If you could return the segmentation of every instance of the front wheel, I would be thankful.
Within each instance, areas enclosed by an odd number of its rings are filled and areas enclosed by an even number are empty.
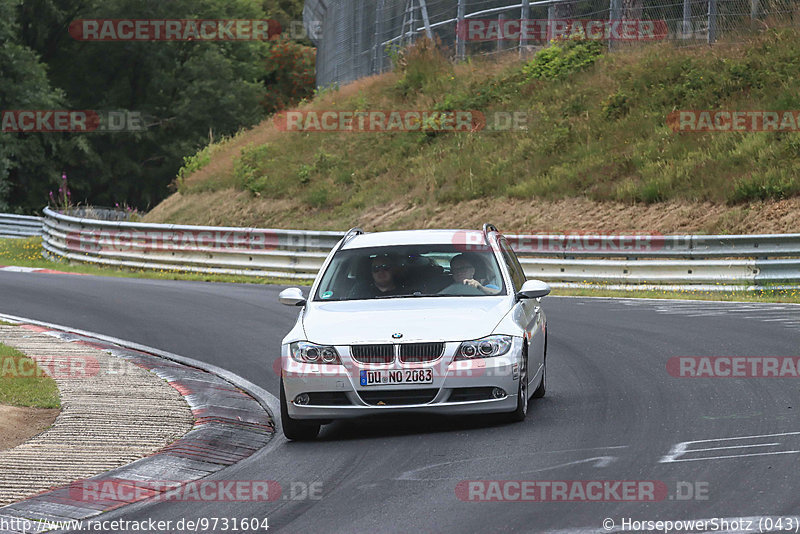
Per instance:
[[[545,338],[545,343],[543,360],[542,373],[540,384],[537,388],[533,393],[532,398],[541,398],[545,396],[546,392],[546,366],[547,344],[547,338]]]
[[[303,422],[292,418],[288,415],[287,403],[286,396],[282,379],[281,378],[280,389],[280,398],[281,420],[283,432],[287,439],[301,441],[314,439],[318,436],[320,429],[320,424]]]
[[[528,402],[528,364],[527,345],[525,345],[523,349],[523,354],[520,372],[519,383],[517,398],[517,406],[515,411],[510,413],[510,418],[512,422],[521,422],[525,420],[527,414]]]

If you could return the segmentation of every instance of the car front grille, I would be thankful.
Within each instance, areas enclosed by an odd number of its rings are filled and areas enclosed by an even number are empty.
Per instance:
[[[362,390],[357,392],[366,404],[375,405],[413,405],[430,403],[436,396],[439,390],[435,388],[427,388],[423,389],[385,390]]]
[[[399,345],[400,349],[400,361],[404,363],[415,363],[432,361],[437,359],[443,354],[445,345],[443,342],[433,342],[429,343],[409,343]]]
[[[352,358],[358,362],[368,364],[382,364],[391,363],[394,359],[394,346],[391,344],[371,344],[369,345],[354,345],[350,347]]]

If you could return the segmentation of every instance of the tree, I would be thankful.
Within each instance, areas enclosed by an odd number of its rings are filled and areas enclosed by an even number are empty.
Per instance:
[[[53,84],[63,89],[66,106],[71,109],[122,110],[150,117],[146,131],[77,134],[87,150],[70,154],[64,167],[70,177],[74,198],[100,205],[125,203],[142,208],[153,206],[166,196],[183,158],[207,143],[210,131],[215,136],[229,135],[258,122],[265,114],[261,104],[265,89],[260,80],[269,45],[260,41],[170,42],[90,42],[73,40],[66,31],[71,21],[82,18],[91,19],[263,19],[265,15],[258,2],[251,0],[176,0],[144,3],[138,0],[110,0],[99,2],[84,0],[30,0],[21,11],[26,36],[49,63]],[[31,206],[42,203],[39,192],[32,192],[28,197],[15,199],[21,204]]]
[[[40,134],[0,131],[0,211],[8,211],[12,205],[15,211],[30,210],[44,206],[47,188],[56,182],[62,155],[73,153],[81,149],[81,144],[74,139],[57,134]],[[63,108],[64,94],[51,86],[46,69],[35,52],[20,42],[20,28],[15,15],[19,4],[16,0],[0,0],[0,74],[2,78],[0,85],[0,110],[7,112],[17,110]],[[32,193],[41,197],[34,207],[19,201]]]

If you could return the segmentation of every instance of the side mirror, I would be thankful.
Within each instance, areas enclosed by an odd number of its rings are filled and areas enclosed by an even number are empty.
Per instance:
[[[550,286],[545,282],[538,280],[527,280],[523,285],[519,292],[517,294],[517,299],[526,298],[540,298],[548,295],[551,291]]]
[[[306,304],[306,300],[302,293],[301,289],[296,287],[292,287],[283,290],[279,294],[279,302],[284,305],[291,306],[302,306]]]

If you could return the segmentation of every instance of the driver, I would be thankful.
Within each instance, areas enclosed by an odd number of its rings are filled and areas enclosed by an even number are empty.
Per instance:
[[[398,279],[398,273],[399,269],[396,260],[392,257],[388,255],[380,255],[371,259],[370,265],[371,281],[360,286],[350,298],[372,298],[386,296],[393,296],[402,295],[406,293]]]
[[[501,288],[482,279],[479,281],[475,279],[476,267],[476,262],[481,261],[464,254],[459,254],[451,259],[450,264],[450,270],[455,284],[462,284],[470,286],[488,295],[495,295],[501,292]]]

